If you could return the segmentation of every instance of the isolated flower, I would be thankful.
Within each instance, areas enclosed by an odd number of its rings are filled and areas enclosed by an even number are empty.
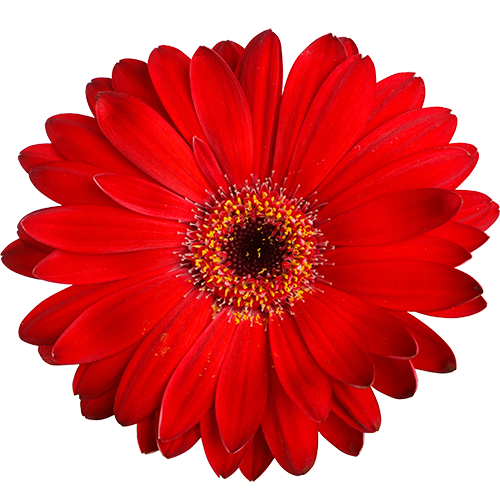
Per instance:
[[[114,415],[121,425],[136,425],[140,449],[145,453],[159,450],[168,458],[184,453],[201,438],[208,460],[216,473],[226,478],[239,468],[250,481],[262,474],[274,457],[285,470],[296,475],[309,471],[315,460],[319,432],[341,451],[356,456],[361,450],[364,433],[378,430],[381,416],[372,388],[397,399],[411,397],[417,388],[415,369],[446,373],[455,369],[454,354],[440,337],[408,311],[443,317],[460,317],[477,313],[486,306],[479,283],[456,268],[488,239],[484,232],[498,217],[498,205],[482,193],[456,190],[477,164],[477,149],[468,144],[450,144],[457,119],[445,108],[423,108],[424,82],[410,73],[400,73],[376,82],[372,60],[360,56],[352,40],[325,35],[311,44],[295,61],[282,93],[281,43],[270,30],[255,37],[245,49],[233,42],[220,42],[212,50],[201,46],[191,59],[173,47],[161,46],[153,51],[147,64],[130,58],[117,63],[110,78],[96,78],[87,87],[87,99],[95,118],[72,114],[56,115],[46,122],[50,143],[27,147],[19,159],[36,188],[61,206],[36,211],[20,221],[19,238],[4,250],[3,263],[18,273],[71,286],[40,303],[21,323],[20,337],[37,346],[43,359],[52,364],[79,364],[73,384],[85,417],[98,420]]]

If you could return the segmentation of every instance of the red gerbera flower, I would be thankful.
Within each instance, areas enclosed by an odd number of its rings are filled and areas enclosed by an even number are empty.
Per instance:
[[[79,364],[73,383],[84,417],[98,420],[114,415],[121,425],[136,425],[140,449],[144,454],[158,450],[168,458],[184,453],[201,438],[208,460],[216,473],[226,478],[239,468],[250,481],[259,477],[274,458],[291,474],[307,473],[315,461],[319,432],[341,451],[356,456],[361,450],[364,433],[378,430],[381,416],[372,388],[395,398],[411,398],[417,387],[416,369],[445,373],[456,369],[453,353],[440,337],[408,311],[443,317],[468,316],[486,307],[478,282],[455,268],[488,239],[484,232],[498,217],[498,205],[482,193],[456,190],[477,164],[478,152],[470,144],[450,144],[457,120],[444,108],[423,108],[424,82],[410,73],[399,73],[376,83],[373,61],[360,56],[352,40],[325,35],[311,44],[295,61],[282,93],[281,47],[277,36],[268,30],[254,38],[245,49],[233,42],[221,42],[211,50],[202,46],[191,59],[173,47],[161,46],[153,51],[147,64],[130,58],[117,63],[110,78],[96,78],[87,87],[87,99],[95,117],[67,114],[50,117],[46,128],[51,143],[27,147],[19,158],[37,189],[62,206],[35,211],[19,223],[19,238],[5,249],[2,260],[10,269],[27,276],[73,285],[40,303],[21,323],[20,338],[38,346],[42,358],[50,364]]]

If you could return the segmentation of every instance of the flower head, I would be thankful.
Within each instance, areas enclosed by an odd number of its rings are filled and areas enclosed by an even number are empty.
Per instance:
[[[233,42],[221,42],[211,50],[201,46],[191,59],[173,47],[161,46],[153,51],[147,63],[125,58],[114,67],[111,78],[97,78],[87,85],[87,98],[94,117],[68,114],[54,116],[46,122],[50,143],[26,147],[19,159],[36,188],[60,205],[28,214],[19,224],[19,238],[3,251],[4,265],[25,276],[73,285],[41,302],[20,324],[21,339],[38,346],[42,358],[50,364],[79,364],[73,383],[84,417],[99,420],[113,415],[121,425],[136,425],[140,450],[147,453],[159,450],[169,459],[187,451],[201,438],[208,460],[216,473],[226,478],[239,468],[250,481],[260,476],[275,458],[286,471],[299,476],[314,465],[319,433],[346,454],[359,454],[364,434],[378,430],[381,420],[373,388],[394,398],[411,398],[417,387],[416,369],[445,373],[455,369],[455,357],[444,341],[410,312],[442,317],[460,317],[477,313],[486,306],[479,283],[456,268],[487,240],[484,231],[497,219],[500,207],[484,194],[457,189],[475,167],[479,156],[473,145],[451,142],[457,119],[445,108],[423,108],[424,84],[411,73],[399,73],[377,82],[372,60],[360,56],[352,40],[325,35],[314,42],[296,59],[282,92],[281,46],[275,34],[268,30],[256,36],[245,49]]]

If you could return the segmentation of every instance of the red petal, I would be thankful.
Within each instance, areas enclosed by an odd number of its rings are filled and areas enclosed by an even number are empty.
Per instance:
[[[53,346],[47,346],[43,345],[45,346],[39,346],[38,349],[39,355],[41,356],[42,360],[46,362],[48,364],[54,366],[60,366],[58,362],[57,364],[53,359],[52,354],[52,350]]]
[[[322,231],[331,244],[336,245],[360,246],[365,245],[382,245],[394,243],[417,236],[442,225],[452,218],[459,211],[461,204],[461,198],[455,192],[441,189],[429,188],[398,192],[380,197],[357,207],[335,217],[321,226]]]
[[[392,260],[412,260],[432,262],[443,264],[453,267],[460,265],[471,258],[471,254],[461,246],[443,239],[425,235],[421,235],[407,240],[389,245],[358,247],[338,247],[330,251],[324,252],[323,257],[333,264],[350,264],[360,262],[370,262]]]
[[[214,410],[212,408],[200,422],[202,440],[206,456],[212,468],[218,477],[226,478],[232,475],[238,468],[247,450],[247,446],[233,454],[229,453],[226,449],[221,439]]]
[[[79,395],[81,399],[94,399],[111,390],[117,388],[123,373],[130,359],[140,344],[136,343],[128,348],[108,358],[85,365],[80,365],[86,367],[84,374],[79,377],[79,380],[74,381],[73,388],[74,393]]]
[[[268,446],[261,428],[259,428],[248,445],[246,453],[240,465],[240,470],[245,477],[250,481],[255,481],[269,466],[274,458]]]
[[[213,404],[218,375],[233,333],[235,326],[229,313],[222,311],[216,315],[186,354],[175,370],[166,388],[161,405],[159,438],[163,440],[173,439],[187,431],[202,418]]]
[[[59,153],[67,160],[86,163],[101,167],[103,172],[116,172],[140,176],[144,174],[138,169],[113,147],[102,133],[95,118],[74,114],[61,114],[49,118],[46,123],[47,135]]]
[[[53,352],[54,359],[59,363],[65,364],[86,363],[102,359],[122,351],[147,335],[163,316],[179,302],[185,294],[189,292],[192,286],[188,276],[181,276],[171,273],[136,284],[118,291],[102,299],[87,309],[70,325],[56,342]]]
[[[470,316],[478,313],[485,309],[487,305],[486,301],[480,296],[470,301],[455,307],[439,311],[434,311],[425,313],[426,315],[431,316],[449,318],[457,318]]]
[[[442,338],[438,336],[435,332],[422,322],[410,314],[402,312],[392,312],[393,315],[403,322],[417,342],[419,349],[417,356],[411,361],[414,368],[438,373],[447,373],[456,370],[456,362],[454,354],[450,348]]]
[[[304,120],[290,162],[286,187],[292,190],[297,187],[299,195],[307,196],[318,186],[353,145],[361,132],[371,111],[375,86],[375,71],[372,61],[368,58],[350,58],[339,65],[327,78],[317,93]]]
[[[212,50],[220,55],[225,61],[232,70],[235,71],[238,63],[244,51],[243,47],[236,43],[228,40],[229,41],[222,41],[215,45]]]
[[[19,238],[7,246],[2,252],[2,261],[4,265],[12,271],[30,278],[34,278],[33,270],[41,260],[47,257],[48,253],[33,248],[22,241]]]
[[[175,439],[165,442],[157,439],[157,443],[162,455],[169,459],[173,458],[182,454],[192,448],[201,437],[200,426],[197,424],[186,432]]]
[[[267,442],[272,453],[282,468],[294,475],[302,475],[308,472],[314,464],[316,458],[318,442],[317,423],[307,417],[292,401],[281,386],[275,373],[271,369],[270,374],[270,391],[267,408],[262,421],[262,428]]]
[[[373,382],[373,367],[369,353],[359,341],[356,331],[339,314],[335,315],[336,309],[327,297],[316,292],[306,296],[304,301],[296,302],[294,306],[294,318],[297,323],[308,348],[322,369],[330,375],[349,384],[362,387],[368,387]]]
[[[239,63],[236,75],[245,93],[252,117],[253,125],[254,149],[254,160],[253,173],[260,179],[269,177],[271,170],[271,163],[273,155],[279,107],[280,103],[283,79],[283,72],[280,40],[272,31],[268,30],[256,36],[247,46]]]
[[[54,250],[52,247],[45,245],[37,241],[27,234],[25,230],[22,228],[21,223],[18,223],[17,229],[17,233],[19,237],[19,239],[31,247],[46,253],[50,253]]]
[[[493,202],[489,213],[481,220],[474,224],[475,227],[483,231],[487,230],[498,218],[500,214],[499,213],[499,205],[495,202]]]
[[[417,353],[417,346],[414,340],[403,325],[384,310],[357,298],[338,291],[327,285],[318,283],[317,287],[324,295],[323,302],[328,309],[330,320],[345,328],[360,344],[365,346],[370,353],[382,356],[407,359],[414,357]]]
[[[455,243],[463,247],[470,252],[474,251],[485,243],[489,238],[482,230],[463,224],[452,221],[450,221],[445,224],[429,232],[428,235],[435,237],[442,238]]]
[[[41,144],[37,145],[34,145],[24,149],[19,155],[18,159],[22,167],[29,173],[32,168],[42,163],[50,161],[61,161],[65,159],[56,150],[52,144]]]
[[[426,108],[409,112],[399,116],[381,125],[355,145],[335,168],[323,183],[319,190],[320,198],[327,200],[332,199],[358,181],[381,168],[406,156],[421,151],[446,146],[452,137],[456,127],[456,117],[450,114],[449,110],[441,108]]]
[[[70,206],[45,209],[26,216],[21,222],[23,227],[29,235],[43,243],[68,252],[87,253],[114,253],[161,248],[172,248],[182,246],[185,239],[186,228],[184,224],[171,221],[160,220],[133,213],[121,208],[87,205]]]
[[[195,159],[201,171],[207,180],[211,187],[213,192],[219,191],[219,189],[226,190],[228,186],[227,178],[224,174],[213,153],[208,145],[200,139],[193,137],[193,151]]]
[[[207,48],[201,46],[193,57],[191,65],[191,88],[194,104],[199,121],[207,139],[223,171],[228,175],[230,182],[241,187],[248,181],[253,170],[253,141],[252,120],[249,108],[243,91],[234,74],[219,55]]]
[[[346,51],[348,57],[359,54],[358,48],[352,39],[345,37],[339,37],[339,40],[343,45]]]
[[[371,388],[361,389],[357,389],[332,379],[331,381],[333,394],[332,407],[333,411],[352,427],[362,432],[366,432],[371,433],[379,430],[381,423],[381,416],[379,407],[375,396]]]
[[[190,58],[176,48],[167,46],[160,46],[151,53],[149,60],[149,73],[163,105],[171,117],[177,128],[187,142],[190,145],[194,136],[204,138],[193,104],[190,87]]]
[[[82,415],[86,418],[92,420],[102,420],[111,417],[113,414],[113,405],[116,389],[115,389],[97,398],[93,399],[82,400],[80,403]]]
[[[43,194],[57,203],[62,205],[77,204],[89,204],[115,206],[117,205],[99,190],[94,181],[93,176],[102,172],[102,168],[93,165],[82,163],[65,161],[47,163],[32,168],[30,172],[30,179],[37,189]]]
[[[91,111],[94,116],[96,115],[95,111],[95,107],[97,100],[97,96],[100,92],[111,91],[113,90],[112,81],[110,78],[96,78],[91,80],[91,82],[87,84],[86,89],[86,94],[87,102]]]
[[[285,176],[303,121],[316,94],[328,75],[347,57],[345,49],[341,42],[330,34],[318,39],[302,52],[293,65],[287,79],[280,107],[273,169],[275,173],[277,182],[281,183]]]
[[[117,420],[121,425],[130,425],[139,421],[159,407],[166,386],[172,374],[181,360],[206,326],[211,317],[212,298],[191,293],[166,315],[163,319],[142,343],[130,361],[120,383],[115,402],[115,412]]]
[[[473,226],[491,212],[492,204],[492,200],[485,194],[473,191],[466,191],[460,190],[456,193],[461,196],[463,203],[460,210],[453,219],[455,222],[462,223]]]
[[[95,182],[101,189],[105,193],[117,203],[128,209],[141,214],[162,219],[181,221],[192,221],[194,218],[194,213],[195,205],[186,199],[157,185],[135,177],[116,174],[103,174],[95,176]]]
[[[269,334],[274,365],[281,384],[294,403],[311,419],[317,421],[324,421],[329,415],[331,403],[331,386],[329,378],[316,362],[303,341],[301,333],[292,317],[286,312],[280,316],[274,315],[269,323]]]
[[[363,433],[351,427],[343,420],[334,413],[332,411],[327,420],[318,425],[318,430],[328,441],[342,452],[352,456],[358,456],[362,448],[364,440],[364,436]]]
[[[380,261],[382,262],[347,264],[321,268],[320,272],[324,274],[325,278],[336,288],[365,299],[382,307],[398,310],[417,311],[434,311],[456,306],[473,299],[483,293],[480,285],[472,278],[466,274],[453,268],[439,264],[427,262],[409,261]]]
[[[137,425],[137,438],[139,446],[141,453],[147,454],[152,453],[158,450],[158,446],[156,440],[156,435],[155,414],[153,413],[141,421]]]
[[[145,62],[133,59],[123,59],[114,66],[112,74],[112,90],[123,93],[129,94],[141,100],[160,114],[172,125],[172,123],[159,98],[148,71],[148,66]]]
[[[247,321],[243,321],[237,325],[222,365],[217,385],[215,397],[215,412],[222,442],[227,450],[231,453],[235,453],[243,447],[253,436],[260,425],[261,419],[266,406],[268,390],[268,367],[267,334],[264,325]]]
[[[192,152],[186,143],[168,123],[155,111],[137,98],[121,93],[110,92],[101,94],[96,107],[99,124],[106,136],[114,145],[121,152],[144,172],[173,191],[194,201],[205,202],[208,196],[206,191],[209,187],[204,179],[195,162]]]
[[[375,378],[373,386],[376,390],[393,398],[400,399],[405,399],[413,396],[416,392],[418,383],[416,374],[411,362],[406,360],[398,360],[374,356],[373,359],[375,367]]]

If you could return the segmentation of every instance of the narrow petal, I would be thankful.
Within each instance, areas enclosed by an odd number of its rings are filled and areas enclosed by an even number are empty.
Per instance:
[[[486,308],[487,304],[482,295],[470,301],[455,307],[439,311],[434,311],[425,313],[426,315],[431,316],[449,318],[457,318],[470,316],[476,314],[480,312]]]
[[[157,443],[162,455],[169,459],[176,457],[184,453],[193,447],[198,441],[201,438],[200,425],[198,424],[175,439],[168,441],[157,440]]]
[[[111,78],[95,78],[88,83],[86,87],[86,96],[87,102],[91,111],[94,116],[96,116],[95,107],[97,100],[97,95],[101,92],[112,91],[113,87]]]
[[[215,399],[215,412],[221,439],[226,449],[231,453],[235,453],[243,447],[253,436],[259,427],[266,404],[269,384],[268,369],[267,333],[264,325],[245,321],[237,325],[222,365],[216,390]]]
[[[276,374],[271,369],[270,374],[270,391],[268,403],[262,422],[262,428],[267,442],[272,453],[282,468],[294,475],[302,475],[308,472],[314,464],[317,452],[318,438],[317,423],[307,417],[289,398],[279,382]]]
[[[221,367],[235,327],[232,317],[227,312],[223,311],[216,315],[189,350],[175,370],[166,388],[161,405],[159,438],[166,441],[175,438],[187,431],[199,421],[213,405],[216,385]]]
[[[422,234],[442,225],[448,221],[459,211],[462,201],[460,196],[452,191],[431,188],[403,191],[383,196],[352,209],[331,219],[320,227],[330,244],[337,245],[360,246],[365,245],[383,245],[405,240]]]
[[[65,331],[58,339],[53,350],[54,359],[60,363],[66,364],[87,363],[111,356],[127,348],[148,334],[163,316],[181,300],[183,296],[192,289],[192,284],[186,275],[177,276],[173,273],[145,281],[118,291],[102,299],[84,311]]]
[[[83,285],[113,281],[138,275],[158,268],[179,267],[180,261],[179,255],[172,249],[157,249],[132,252],[109,254],[86,254],[65,252],[56,250],[44,258],[36,267],[34,271],[35,276],[46,281],[67,284]]]
[[[153,413],[141,421],[137,425],[137,439],[138,443],[141,453],[145,454],[149,454],[154,452],[158,450],[158,447],[156,439],[156,435],[155,414]]]
[[[471,258],[471,254],[461,246],[444,239],[426,235],[422,235],[404,241],[388,245],[372,246],[346,247],[338,247],[322,254],[328,261],[334,264],[349,264],[361,262],[367,262],[405,260],[434,262],[454,267],[458,266],[465,262]]]
[[[235,71],[239,61],[243,55],[244,49],[242,46],[235,42],[227,40],[228,41],[222,41],[218,43],[214,46],[212,50],[220,55],[232,70]]]
[[[325,179],[338,162],[354,144],[363,128],[370,114],[375,90],[375,71],[372,61],[368,58],[361,59],[356,57],[348,59],[340,64],[327,78],[317,93],[304,120],[289,165],[286,187],[291,190],[297,189],[300,196],[308,196]]]
[[[141,344],[130,361],[120,383],[117,393],[115,404],[115,414],[118,422],[122,425],[130,425],[139,421],[159,407],[166,386],[172,374],[183,357],[202,332],[211,318],[212,308],[212,298],[191,293],[169,312]]]
[[[174,47],[166,46],[160,46],[151,53],[148,63],[152,81],[161,101],[177,128],[188,144],[191,144],[193,137],[204,138],[193,104],[190,87],[190,58]]]
[[[219,191],[219,189],[226,190],[228,186],[227,176],[225,176],[210,147],[202,140],[195,137],[193,139],[193,151],[195,159],[199,167],[205,178],[211,187],[213,192]]]
[[[61,114],[49,118],[46,123],[47,135],[58,152],[67,160],[91,164],[97,166],[102,167],[104,172],[117,172],[130,175],[143,176],[142,172],[138,169],[111,144],[102,133],[96,119],[78,114]]]
[[[429,232],[428,235],[435,237],[442,238],[455,243],[463,247],[470,252],[474,251],[485,243],[489,238],[483,231],[471,226],[453,221],[450,221],[445,224]]]
[[[251,113],[253,124],[254,150],[254,160],[253,172],[257,178],[263,179],[270,176],[271,170],[271,163],[273,155],[283,78],[281,47],[279,39],[270,29],[258,35],[247,45],[239,63],[236,75],[245,94]]]
[[[172,127],[155,111],[142,101],[127,94],[111,92],[101,94],[96,107],[98,121],[103,132],[113,145],[126,157],[144,172],[173,191],[194,201],[199,202],[207,202],[208,195],[206,191],[209,187],[197,166],[190,148]]]
[[[350,426],[333,412],[331,412],[327,420],[319,424],[318,429],[322,436],[338,449],[344,453],[353,456],[358,456],[362,448],[364,440],[364,434]]]
[[[40,144],[38,145],[34,145],[24,149],[19,155],[18,160],[25,171],[29,173],[32,168],[43,163],[50,161],[61,161],[65,158],[59,154],[52,144]]]
[[[33,273],[34,268],[38,265],[40,261],[44,259],[48,254],[32,247],[23,242],[22,240],[18,239],[7,246],[2,252],[2,261],[7,268],[19,274],[32,278],[36,277]]]
[[[357,143],[341,160],[319,188],[318,193],[321,200],[330,200],[361,179],[383,167],[404,157],[414,153],[448,145],[456,128],[456,117],[450,114],[449,110],[442,108],[424,108],[406,113],[384,123]]]
[[[329,34],[318,39],[305,49],[294,63],[287,79],[280,107],[273,168],[277,182],[281,183],[286,175],[291,157],[304,119],[317,92],[329,74],[343,61],[347,58],[346,50],[338,39]]]
[[[186,199],[155,184],[135,177],[117,174],[101,174],[94,177],[95,182],[100,189],[113,200],[120,205],[137,213],[162,219],[191,222],[194,218],[194,212],[195,205]]]
[[[102,420],[111,417],[113,414],[113,403],[116,390],[114,389],[95,399],[91,399],[81,400],[80,404],[81,408],[81,412],[84,417],[90,420]]]
[[[83,163],[66,161],[45,163],[35,167],[30,170],[30,179],[36,188],[43,194],[52,200],[62,205],[77,204],[86,204],[116,206],[116,204],[97,187],[93,179],[93,176],[102,172],[102,168],[92,165]]]
[[[405,312],[390,312],[396,317],[406,326],[418,344],[419,350],[417,356],[412,359],[412,365],[417,369],[439,373],[447,373],[456,370],[456,360],[452,351],[445,341],[440,337],[430,328],[422,322],[413,316]]]
[[[253,170],[253,154],[254,148],[252,118],[243,90],[232,71],[218,54],[205,47],[200,47],[194,55],[191,64],[191,90],[197,115],[203,131],[222,169],[228,176],[231,183],[241,187],[248,181]]]
[[[375,396],[371,388],[362,389],[358,389],[333,379],[331,379],[333,397],[332,402],[332,410],[352,427],[362,432],[372,433],[379,430],[381,423],[381,416],[379,407]]]
[[[373,386],[376,390],[393,398],[400,399],[405,399],[413,396],[416,392],[418,383],[416,374],[411,362],[407,360],[399,360],[373,356],[375,367],[375,378]]]
[[[261,428],[259,428],[250,442],[247,448],[247,450],[239,468],[243,475],[250,481],[254,481],[263,474],[263,473],[269,466],[273,460],[274,457],[269,448]]]
[[[398,310],[417,311],[429,311],[445,309],[459,305],[472,299],[482,294],[482,289],[476,281],[465,273],[444,265],[427,262],[407,261],[387,261],[383,262],[347,264],[321,268],[320,271],[335,288],[368,300],[382,307]]]
[[[370,356],[365,346],[360,343],[356,332],[352,326],[339,314],[337,309],[328,298],[318,292],[313,292],[302,301],[296,302],[294,306],[294,318],[301,332],[305,342],[309,350],[323,370],[333,377],[344,382],[355,386],[366,387],[373,382],[373,367]]]
[[[186,226],[181,223],[156,219],[133,213],[121,208],[87,205],[70,206],[45,209],[25,217],[21,222],[23,227],[30,236],[43,243],[64,251],[82,253],[114,253],[161,248],[172,248],[181,246],[185,238]]]
[[[331,386],[329,378],[316,362],[305,344],[300,331],[292,317],[286,312],[280,316],[275,315],[269,323],[269,335],[274,365],[279,379],[282,386],[294,403],[311,419],[318,422],[326,419],[329,415],[331,403]]]
[[[200,426],[202,441],[206,456],[213,470],[218,477],[226,478],[232,475],[238,468],[247,450],[246,446],[235,453],[229,453],[222,442],[218,427],[214,409],[212,408],[204,417],[200,422]]]

